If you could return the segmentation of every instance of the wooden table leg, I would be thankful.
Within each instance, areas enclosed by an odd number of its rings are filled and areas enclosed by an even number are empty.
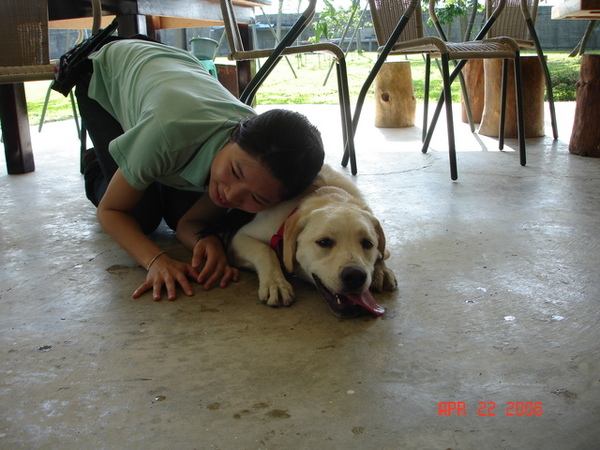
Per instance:
[[[118,24],[118,28],[117,30],[118,36],[127,38],[137,34],[142,34],[156,40],[156,30],[154,29],[152,17],[147,17],[142,15],[130,14],[117,15]]]
[[[15,83],[13,84],[0,84],[0,118],[2,125],[2,131],[5,149],[7,170],[9,174],[21,174],[33,172],[35,169],[27,111],[27,107],[24,87],[24,83]]]

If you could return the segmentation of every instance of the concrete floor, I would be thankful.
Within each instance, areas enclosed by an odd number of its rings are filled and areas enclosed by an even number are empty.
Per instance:
[[[130,296],[145,274],[96,224],[93,207],[84,197],[78,166],[78,146],[72,121],[44,125],[41,135],[32,130],[37,170],[29,175],[11,176],[0,166],[0,351],[0,447],[4,449],[154,448],[209,449],[592,449],[600,443],[600,160],[570,155],[567,150],[575,104],[559,104],[560,140],[547,137],[528,140],[528,166],[520,167],[515,151],[498,152],[495,139],[470,134],[466,125],[459,123],[459,181],[450,181],[444,130],[438,130],[429,154],[420,153],[419,128],[384,130],[372,127],[373,117],[366,111],[358,131],[359,174],[355,179],[384,225],[399,286],[398,292],[376,295],[387,310],[385,317],[342,321],[334,318],[313,288],[296,281],[297,303],[288,309],[270,309],[256,300],[257,279],[249,272],[226,290],[197,291],[193,297],[155,303],[148,295],[135,301]],[[298,106],[323,130],[330,164],[339,169],[340,133],[337,106]],[[153,236],[168,253],[186,259],[191,256],[164,228]],[[440,406],[461,406],[461,415],[440,416]]]

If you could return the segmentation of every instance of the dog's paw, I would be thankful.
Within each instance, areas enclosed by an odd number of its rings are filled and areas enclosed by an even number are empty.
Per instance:
[[[383,290],[389,291],[393,291],[397,289],[398,284],[397,280],[393,271],[386,266],[384,270],[383,284],[382,286]]]
[[[277,281],[275,281],[260,283],[259,292],[259,297],[261,301],[271,307],[290,306],[294,301],[294,294],[292,286],[285,280]]]
[[[388,268],[384,262],[382,261],[377,263],[376,262],[373,275],[370,290],[377,292],[381,292],[383,290],[390,291],[394,291],[397,287],[397,281],[395,276],[392,270]]]

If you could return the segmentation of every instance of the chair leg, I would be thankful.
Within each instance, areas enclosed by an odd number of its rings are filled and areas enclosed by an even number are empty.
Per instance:
[[[366,96],[370,87],[372,84],[377,74],[387,57],[387,53],[381,53],[369,73],[359,93],[356,103],[354,113],[351,120],[352,126],[353,137],[356,131]],[[346,168],[350,155],[348,148],[346,148],[342,160],[341,165]]]
[[[451,177],[452,181],[458,179],[456,154],[455,139],[453,120],[452,107],[451,86],[449,68],[449,60],[447,55],[442,55],[442,64],[444,83],[444,100],[446,104],[447,127],[449,151],[449,158]]]
[[[78,137],[82,136],[81,135],[81,131],[80,127],[79,120],[75,98],[73,91],[72,89],[69,94],[71,104],[73,112],[75,123],[76,128]]]
[[[458,76],[462,95],[468,122],[472,133],[475,133],[475,127],[466,84],[462,71],[459,71]],[[429,90],[430,80],[429,63],[430,65],[430,56],[426,55],[426,61],[425,98],[426,103],[428,99],[428,95],[427,94]],[[424,124],[422,134],[422,142],[424,141],[427,133],[427,122],[428,104],[424,103]],[[441,63],[436,60],[441,75],[442,72]],[[457,63],[453,62],[456,68]]]
[[[524,118],[523,97],[520,54],[517,52],[514,68],[515,72],[516,96],[518,128],[518,135],[520,159],[521,166],[526,166],[526,142]]]
[[[342,134],[344,154],[346,151],[350,152],[350,146],[348,140],[349,139],[346,118],[345,98],[343,90],[342,81],[340,77],[341,72],[339,67],[337,61],[333,61],[336,67],[337,80],[338,92],[338,101],[340,108],[340,112],[342,124]]]
[[[501,84],[501,112],[499,124],[498,138],[499,138],[499,148],[501,151],[504,147],[504,137],[506,117],[507,84],[508,72],[508,66],[509,60],[504,58],[503,62]]]
[[[558,139],[558,134],[557,121],[554,100],[552,83],[550,74],[545,58],[543,54],[541,56],[538,54],[539,59],[543,69],[546,83],[546,93],[547,93],[550,112],[552,129],[553,131],[553,136],[555,140]]]
[[[50,83],[45,98],[41,114],[40,121],[38,128],[38,132],[41,132],[42,128],[44,124],[50,97],[52,91],[51,87],[53,83]],[[69,93],[69,96],[73,112],[75,123],[77,135],[80,138],[81,132],[75,99],[72,89]]]
[[[376,75],[383,64],[404,29],[410,18],[405,15],[404,14],[389,37],[383,49],[380,53],[366,80],[361,89],[355,110],[354,116],[352,118],[352,136],[355,133],[363,104],[368,90],[374,80]],[[347,146],[342,161],[342,166],[346,167],[349,158],[351,155]]]
[[[50,96],[52,83],[51,82],[48,88],[43,106],[41,114],[40,121],[38,129],[38,132],[41,132],[44,123]]]
[[[429,146],[430,141],[438,119],[442,109],[444,100],[444,95],[443,92],[439,99],[431,121],[429,125],[425,139],[423,143],[422,150],[423,153],[426,153]],[[451,85],[467,62],[467,60],[461,60],[455,67],[449,77],[449,84]]]
[[[446,110],[449,151],[449,158],[451,177],[452,180],[457,180],[458,176],[454,129],[452,111],[451,85],[466,62],[466,60],[461,60],[456,66],[451,74],[449,74],[449,60],[448,55],[442,55],[442,72],[444,84],[442,94],[439,99],[430,124],[425,141],[422,148],[422,152],[426,153],[434,130],[445,101],[446,105]]]
[[[431,122],[429,123],[427,132],[422,148],[422,153],[427,153],[428,148],[440,114],[444,103],[444,93],[443,91],[438,100]]]
[[[352,176],[357,174],[357,166],[354,142],[354,132],[350,107],[349,90],[346,65],[345,60],[338,60],[336,69],[338,80],[338,90],[340,101],[340,111],[342,123],[344,150],[344,159],[347,153],[350,162]]]
[[[256,93],[264,81],[280,61],[281,57],[280,55],[274,57],[273,55],[267,59],[261,68],[250,81],[244,90],[240,95],[240,101],[248,105],[252,105]]]
[[[425,68],[424,95],[423,118],[422,138],[422,142],[425,142],[428,130],[428,111],[429,101],[430,79],[431,56],[428,54],[426,55]]]
[[[550,111],[552,130],[553,128],[553,135],[554,139],[558,139],[558,134],[556,114],[555,110],[552,83],[550,74],[545,57],[535,30],[535,26],[531,17],[526,20],[527,26],[534,43],[538,57],[544,73],[546,85],[546,92],[548,99]]]

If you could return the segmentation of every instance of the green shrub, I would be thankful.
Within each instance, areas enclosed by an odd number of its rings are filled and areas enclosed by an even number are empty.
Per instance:
[[[548,66],[551,76],[553,88],[553,92],[555,101],[575,101],[576,97],[576,84],[579,78],[580,58],[567,57],[565,54],[562,58],[549,58],[548,62]]]

